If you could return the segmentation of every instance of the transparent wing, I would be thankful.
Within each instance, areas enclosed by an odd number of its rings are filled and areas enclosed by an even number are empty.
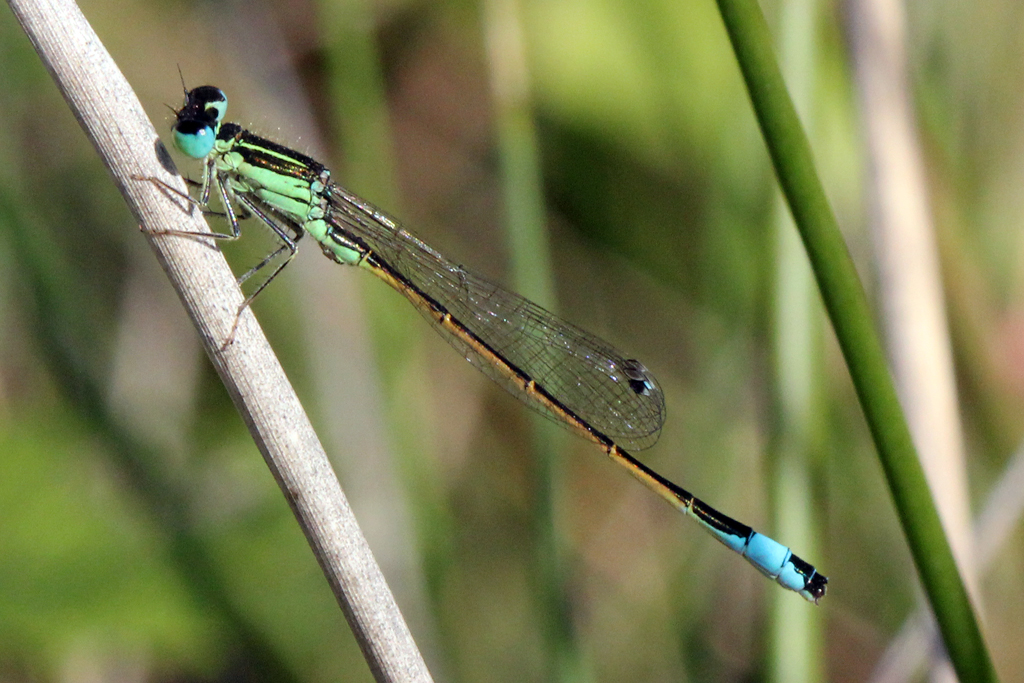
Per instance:
[[[626,357],[604,341],[518,295],[455,264],[400,227],[398,223],[377,208],[337,186],[332,186],[330,219],[335,228],[373,252],[414,285],[418,290],[444,307],[456,319],[495,352],[534,381],[578,417],[622,447],[639,451],[656,443],[665,418],[664,396],[652,374],[640,362]],[[565,420],[529,393],[523,391],[492,362],[488,355],[439,324],[427,311],[421,311],[436,330],[475,366],[535,410],[564,425]]]

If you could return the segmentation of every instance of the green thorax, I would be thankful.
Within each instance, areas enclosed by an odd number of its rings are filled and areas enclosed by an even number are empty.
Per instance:
[[[220,126],[212,155],[218,174],[228,178],[234,193],[252,195],[321,241],[324,234],[324,227],[311,224],[323,220],[327,211],[327,195],[330,184],[330,171],[320,163],[305,155],[250,133],[234,123],[226,123]]]

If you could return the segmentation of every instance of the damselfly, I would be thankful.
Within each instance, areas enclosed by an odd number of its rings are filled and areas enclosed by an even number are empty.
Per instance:
[[[365,268],[403,294],[450,344],[486,375],[534,409],[591,441],[631,474],[777,583],[815,602],[825,595],[828,579],[781,544],[718,511],[638,461],[624,449],[644,450],[657,440],[665,418],[664,397],[652,374],[639,361],[626,357],[610,345],[531,302],[455,264],[402,228],[400,224],[381,210],[332,182],[329,170],[311,158],[223,120],[227,104],[225,93],[210,85],[187,91],[184,105],[177,113],[173,130],[175,146],[191,158],[204,160],[199,206],[208,207],[211,192],[217,192],[231,230],[213,236],[233,240],[240,236],[239,220],[253,216],[267,225],[280,240],[280,246],[239,279],[244,280],[279,257],[283,258],[243,304],[247,306],[296,254],[298,240],[307,233],[317,240],[326,256],[339,263]]]

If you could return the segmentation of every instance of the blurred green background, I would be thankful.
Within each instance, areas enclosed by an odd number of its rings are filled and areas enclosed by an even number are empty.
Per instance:
[[[777,250],[774,179],[714,3],[577,0],[520,3],[526,98],[503,109],[504,80],[493,56],[496,7],[469,2],[153,2],[92,0],[81,7],[137,92],[166,142],[183,85],[217,84],[228,93],[228,118],[329,164],[337,181],[402,218],[414,232],[457,262],[533,296],[645,363],[666,393],[668,417],[661,439],[642,459],[710,503],[786,543],[830,577],[829,594],[817,609],[775,587],[609,463],[588,443],[551,431],[450,350],[403,299],[375,279],[326,261],[312,242],[254,306],[320,435],[437,681],[767,680],[777,676],[779,603],[805,620],[819,675],[835,681],[865,680],[916,602],[916,578],[841,358],[825,325],[816,355],[814,435],[804,465],[813,524],[806,545],[774,525],[778,399],[774,363]],[[191,327],[111,181],[9,12],[0,13],[0,160],[0,681],[370,680],[369,672],[292,515],[196,341]],[[1024,18],[1016,1],[998,0],[969,11],[950,1],[909,7],[908,55],[943,269],[975,504],[979,508],[1024,434],[1023,163]],[[815,21],[811,136],[822,177],[869,290],[872,282],[864,156],[841,5],[820,4]],[[1024,677],[1024,559],[1018,530],[981,581],[989,645],[1004,681]],[[532,257],[517,251],[515,189],[532,182],[541,191],[543,234]],[[267,231],[249,227],[245,242],[224,247],[240,273],[271,246]],[[183,173],[198,175],[198,165],[175,155]]]

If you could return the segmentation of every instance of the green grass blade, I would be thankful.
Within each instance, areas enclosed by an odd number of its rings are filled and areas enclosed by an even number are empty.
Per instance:
[[[735,52],[780,183],[798,227],[878,452],[908,543],[926,593],[934,611],[951,660],[961,680],[984,681],[997,679],[964,583],[959,574],[924,477],[873,323],[873,315],[815,169],[811,151],[788,95],[773,53],[770,33],[757,3],[752,0],[718,0],[718,5]]]

